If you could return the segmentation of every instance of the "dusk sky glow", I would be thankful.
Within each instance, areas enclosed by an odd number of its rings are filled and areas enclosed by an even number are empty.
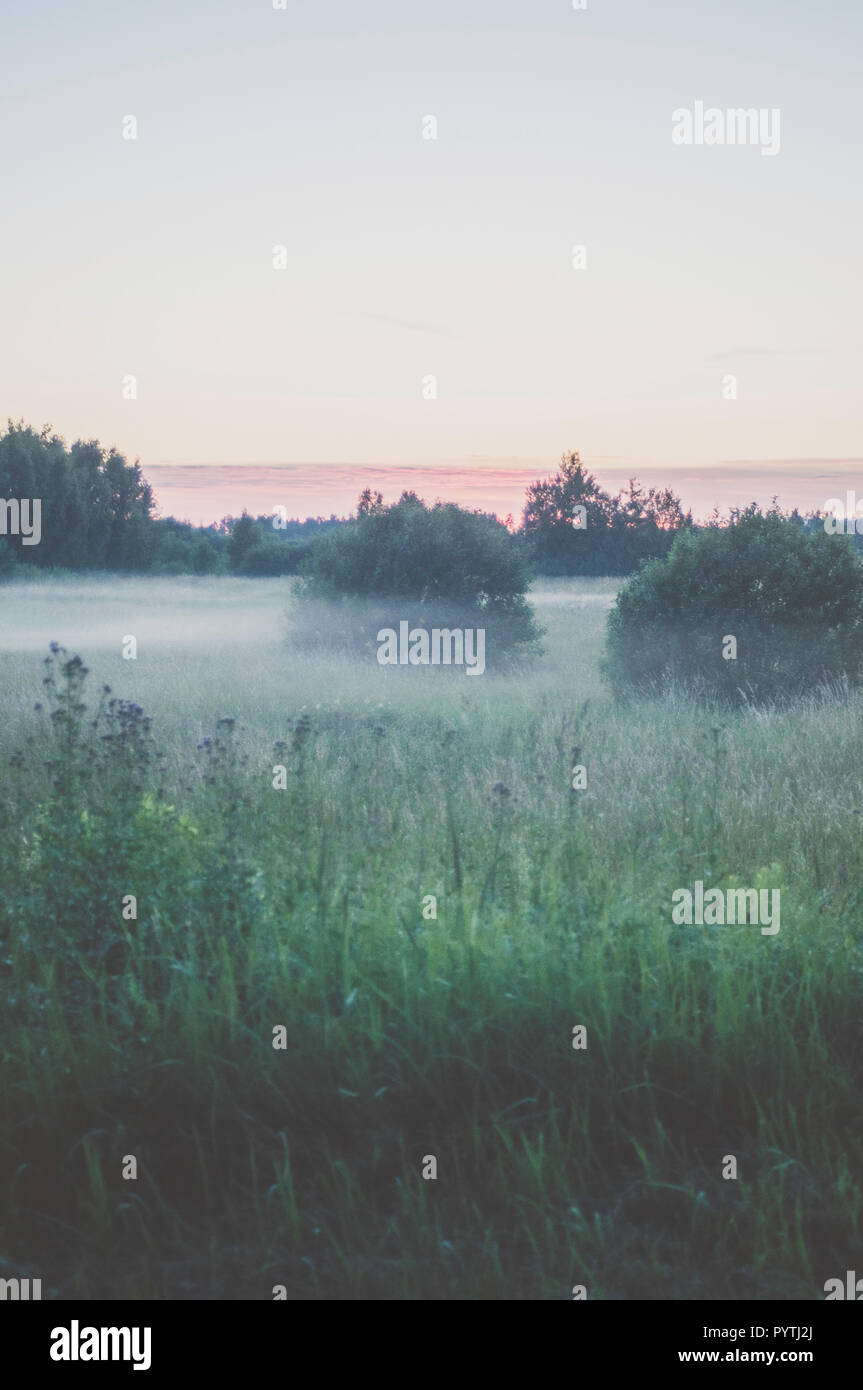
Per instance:
[[[0,116],[15,135],[0,152],[3,186],[26,190],[26,216],[4,218],[0,271],[8,332],[0,343],[0,412],[64,435],[99,439],[140,460],[165,510],[202,520],[257,504],[272,484],[259,465],[290,464],[279,500],[302,514],[349,510],[380,467],[397,495],[404,470],[439,468],[417,490],[517,514],[527,478],[553,471],[563,449],[576,449],[607,486],[629,476],[675,485],[696,511],[778,493],[789,503],[822,504],[821,474],[844,471],[861,480],[861,200],[855,107],[863,13],[857,0],[832,0],[817,13],[805,0],[727,0],[721,5],[594,0],[577,13],[567,0],[442,0],[433,7],[387,0],[281,8],[230,0],[106,4],[92,0],[50,11],[12,0],[4,8],[4,68]],[[702,103],[780,111],[781,143],[769,159],[757,148],[674,144],[672,112]],[[187,463],[251,468],[250,478],[220,470],[205,481],[159,467]]]

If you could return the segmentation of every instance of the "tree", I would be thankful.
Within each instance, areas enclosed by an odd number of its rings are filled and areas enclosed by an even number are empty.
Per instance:
[[[600,487],[595,478],[585,471],[577,451],[562,454],[560,469],[552,478],[538,481],[528,488],[522,523],[525,534],[544,541],[560,540],[575,535],[573,524],[577,507],[584,507],[586,515],[586,524],[581,527],[585,534],[610,523],[613,512],[612,499]]]
[[[540,633],[526,598],[529,575],[523,551],[496,517],[438,502],[429,508],[414,492],[404,492],[396,505],[361,507],[355,519],[317,539],[306,560],[299,592],[306,602],[326,602],[332,611],[340,607],[347,616],[347,627],[359,644],[368,641],[370,633],[407,617],[418,626],[486,626],[489,650],[500,655],[533,650]],[[341,625],[338,640],[346,639],[346,627]]]
[[[384,511],[383,497],[380,491],[373,494],[370,488],[367,488],[360,494],[357,511],[358,516],[363,516],[369,514]]]
[[[863,671],[863,569],[846,538],[806,529],[799,517],[782,515],[776,508],[764,514],[754,505],[732,514],[730,525],[680,530],[666,559],[652,560],[620,590],[608,623],[604,672],[617,689],[656,693],[672,681],[701,696],[724,701],[785,701],[838,678],[857,684]]]
[[[195,545],[192,561],[192,567],[195,574],[203,576],[212,573],[218,566],[218,555],[213,546],[204,537],[200,537]]]
[[[684,516],[679,500],[670,490],[643,489],[635,479],[613,499],[584,468],[577,451],[563,454],[558,472],[549,479],[536,481],[528,490],[521,528],[530,546],[538,571],[548,574],[630,574],[645,558],[668,553],[676,530],[691,523],[691,516]]]
[[[254,577],[274,577],[297,574],[301,561],[309,546],[297,541],[274,539],[268,539],[257,542],[246,551],[240,564],[238,572],[245,576]]]
[[[232,570],[239,572],[247,555],[252,549],[263,541],[261,528],[245,509],[241,516],[234,521],[231,528],[229,550],[229,559]]]
[[[7,430],[0,437],[0,497],[41,501],[41,539],[38,545],[25,546],[17,536],[8,538],[18,560],[31,565],[128,569],[147,569],[153,535],[153,497],[137,463],[129,463],[116,449],[105,449],[96,441],[76,441],[70,448],[47,426],[38,432],[21,422],[8,422]]]
[[[677,530],[692,522],[691,512],[684,515],[680,501],[670,489],[657,490],[651,487],[645,492],[636,479],[630,479],[627,488],[619,493],[615,505],[615,510],[623,525],[630,529],[643,529],[651,528]]]

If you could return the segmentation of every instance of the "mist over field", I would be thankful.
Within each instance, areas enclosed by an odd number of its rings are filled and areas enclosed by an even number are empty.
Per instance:
[[[274,1303],[562,1301],[578,1364],[640,1378],[685,1361],[812,1361],[829,1381],[851,1321],[820,1304],[863,1300],[863,397],[860,390],[861,0],[613,1],[405,0],[29,5],[0,6],[3,329],[0,340],[0,1286],[4,1362],[45,1371],[35,1302],[51,1332],[51,1361],[131,1361],[188,1379],[246,1378],[256,1364],[286,1369],[297,1316]]]
[[[193,578],[146,578],[102,575],[92,578],[37,579],[17,588],[0,588],[0,652],[41,650],[54,640],[72,649],[97,651],[117,648],[118,634],[137,633],[141,646],[151,655],[164,648],[218,648],[279,641],[278,621],[289,600],[289,581],[228,579],[221,582]]]
[[[681,694],[617,702],[598,669],[616,580],[537,580],[529,596],[545,632],[541,655],[508,674],[381,667],[372,653],[298,650],[290,638],[299,612],[288,580],[96,577],[11,583],[0,589],[0,757],[5,768],[0,833],[2,984],[11,1045],[3,1080],[2,1219],[14,1268],[46,1277],[46,1297],[163,1299],[286,1298],[569,1298],[573,1285],[597,1299],[812,1299],[856,1258],[863,1212],[859,1089],[861,696],[823,692],[791,705],[711,710]],[[700,882],[781,895],[781,927],[675,925],[672,896]],[[123,1154],[140,1162],[133,1204],[120,1174]],[[121,656],[126,635],[138,637],[137,659]],[[68,649],[43,666],[49,641]]]
[[[109,682],[119,695],[139,701],[154,717],[175,723],[217,712],[252,721],[263,735],[268,719],[282,719],[299,704],[327,705],[338,700],[381,701],[392,705],[471,701],[481,705],[530,699],[575,679],[587,694],[594,685],[604,617],[619,586],[612,580],[536,580],[530,597],[540,621],[547,629],[542,659],[524,670],[517,681],[485,673],[481,682],[465,679],[463,672],[441,672],[412,667],[407,682],[402,671],[379,666],[373,655],[347,650],[308,651],[291,640],[301,609],[289,579],[95,577],[50,579],[0,588],[0,652],[19,659],[0,666],[0,687],[12,708],[28,709],[51,641],[83,656],[96,682]],[[128,633],[138,637],[137,659],[122,659],[122,638]],[[392,600],[392,608],[408,619],[416,609],[410,599]]]

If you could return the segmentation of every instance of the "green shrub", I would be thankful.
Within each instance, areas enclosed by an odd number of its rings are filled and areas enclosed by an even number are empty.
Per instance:
[[[654,692],[669,684],[683,685],[701,697],[722,700],[783,701],[837,680],[857,684],[863,664],[863,570],[845,538],[805,529],[797,519],[772,511],[763,515],[753,504],[725,527],[713,526],[679,534],[666,560],[652,560],[621,589],[608,623],[604,673],[618,689]],[[729,638],[736,639],[736,659],[723,655],[734,650]]]
[[[203,536],[196,544],[193,552],[192,565],[193,572],[198,575],[204,575],[211,574],[219,568],[219,557],[215,549]]]
[[[440,502],[429,508],[414,494],[405,492],[397,504],[361,506],[358,518],[314,541],[297,591],[304,605],[297,630],[322,640],[360,647],[372,645],[379,630],[406,620],[419,627],[485,627],[490,665],[535,651],[542,632],[525,597],[530,575],[522,548],[495,517]]]
[[[296,574],[308,546],[288,540],[274,539],[257,542],[246,552],[238,566],[238,573],[245,576],[256,577],[274,577]]]

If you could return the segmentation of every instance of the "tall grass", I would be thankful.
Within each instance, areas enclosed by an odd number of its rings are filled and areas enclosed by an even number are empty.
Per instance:
[[[278,1284],[293,1298],[567,1298],[579,1282],[592,1298],[821,1298],[825,1279],[858,1265],[861,1234],[861,843],[860,698],[813,700],[786,711],[709,716],[683,700],[613,706],[595,674],[609,585],[556,586],[537,595],[549,652],[532,672],[510,678],[297,661],[159,654],[132,664],[98,651],[90,673],[60,650],[49,656],[44,688],[33,656],[16,657],[1,676],[12,713],[1,743],[6,773],[0,813],[0,1239],[8,1273],[41,1277],[49,1297],[269,1298]],[[782,931],[672,926],[671,893],[695,880],[782,887]],[[572,791],[573,762],[587,766],[588,789]],[[138,1157],[138,1181],[122,1179],[124,1155]],[[727,1154],[738,1157],[738,1181],[721,1179]],[[588,1049],[573,1050],[574,1025],[588,1027]],[[422,1179],[423,1156],[437,1157],[438,1179]],[[137,897],[137,921],[122,917],[127,896]],[[426,895],[437,897],[437,919],[422,915]],[[275,766],[286,768],[287,789],[272,787]],[[27,683],[42,710],[23,710]]]

